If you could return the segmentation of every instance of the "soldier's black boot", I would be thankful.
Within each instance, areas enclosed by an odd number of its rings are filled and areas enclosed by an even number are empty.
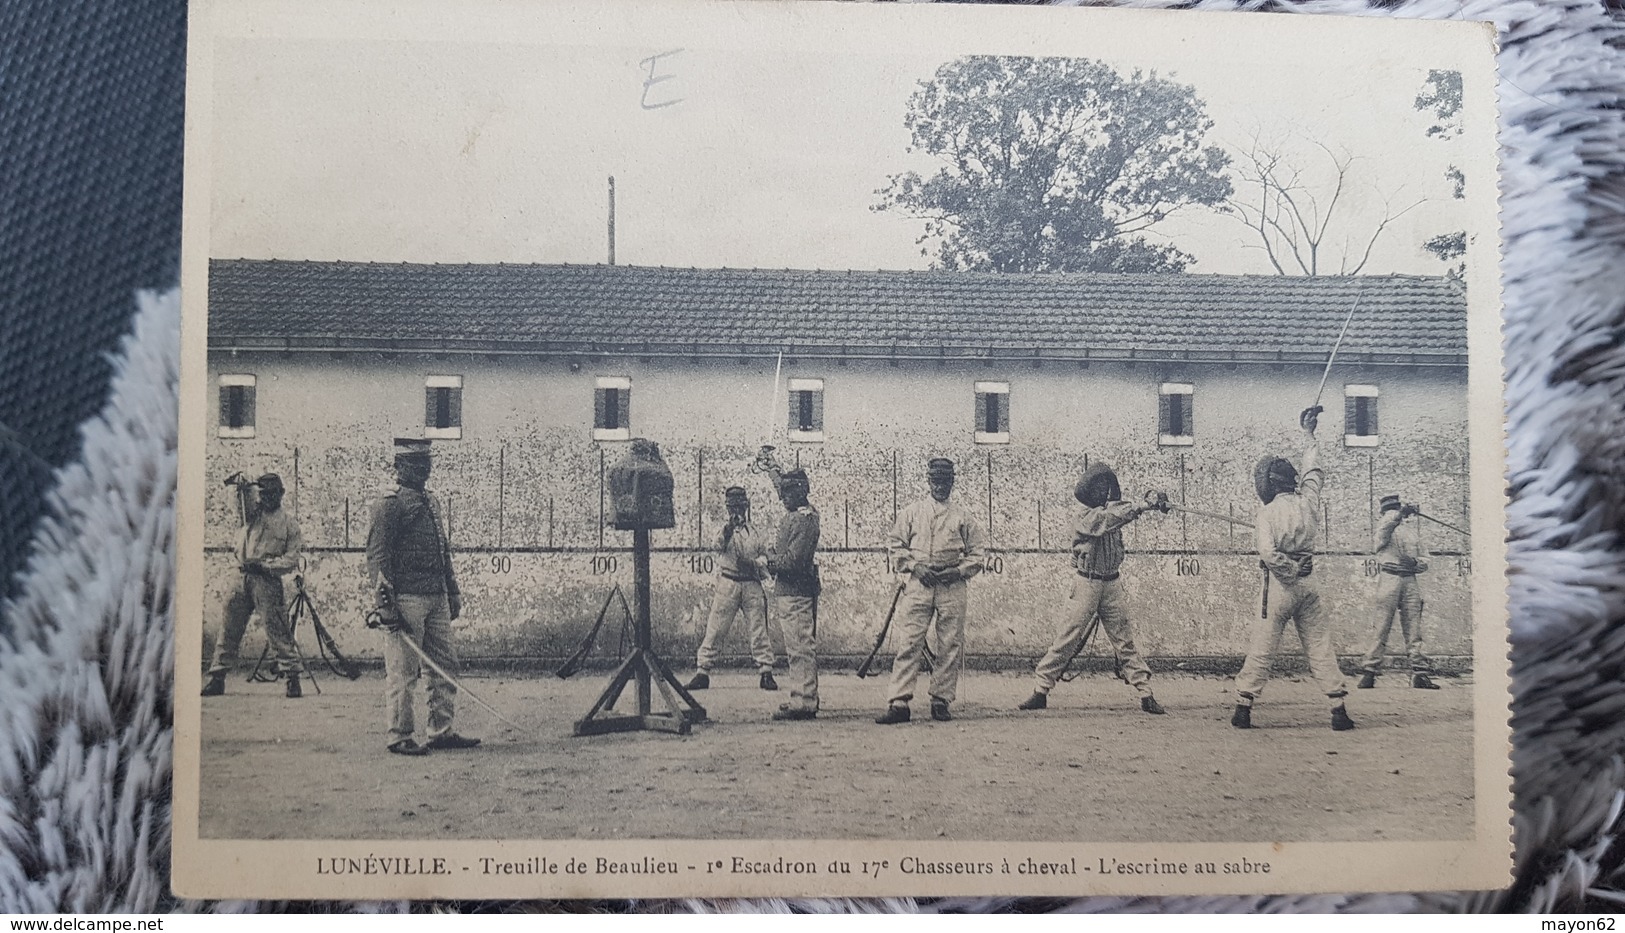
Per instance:
[[[703,671],[698,671],[683,687],[689,691],[708,689],[710,685],[708,674]]]
[[[937,699],[933,699],[931,706],[931,716],[934,721],[945,722],[952,721],[953,717],[950,711],[948,701]]]
[[[761,671],[759,679],[759,688],[766,691],[777,691],[779,687],[771,671]]]
[[[1363,674],[1357,685],[1357,689],[1371,689],[1375,687],[1376,679],[1376,674],[1368,671]]]
[[[1141,697],[1141,707],[1144,712],[1155,715],[1163,715],[1166,711],[1153,696],[1148,696]]]
[[[201,691],[201,696],[205,697],[223,695],[225,692],[225,673],[217,673],[211,675]]]
[[[1253,728],[1250,718],[1251,706],[1239,704],[1235,706],[1231,721],[1231,725],[1235,728],[1240,729],[1249,729]]]
[[[905,705],[889,705],[886,711],[880,716],[875,719],[875,723],[884,725],[905,723],[910,721],[911,715],[910,708]]]
[[[1331,714],[1331,726],[1334,731],[1347,731],[1355,728],[1355,724],[1347,714],[1345,706],[1340,704],[1332,709]]]
[[[298,674],[289,673],[286,679],[286,697],[291,699],[303,697],[302,690]]]
[[[1436,690],[1440,689],[1439,685],[1433,682],[1427,674],[1423,673],[1414,673],[1412,679],[1412,687],[1418,689]]]
[[[1030,697],[1018,705],[1017,709],[1026,711],[1047,709],[1047,696],[1046,694],[1035,691]]]

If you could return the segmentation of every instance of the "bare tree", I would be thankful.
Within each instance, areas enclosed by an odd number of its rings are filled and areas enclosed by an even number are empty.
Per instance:
[[[1232,161],[1235,192],[1222,209],[1252,230],[1259,241],[1250,248],[1261,249],[1278,275],[1352,275],[1360,273],[1369,262],[1373,249],[1390,225],[1428,199],[1422,198],[1396,209],[1393,196],[1378,196],[1383,206],[1379,215],[1361,211],[1355,202],[1354,157],[1346,151],[1337,152],[1317,140],[1309,157],[1289,154],[1285,144],[1266,142],[1255,133],[1249,146]]]

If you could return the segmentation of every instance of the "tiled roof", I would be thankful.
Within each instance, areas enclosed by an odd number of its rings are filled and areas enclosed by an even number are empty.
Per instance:
[[[210,344],[217,347],[412,348],[489,351],[697,353],[779,348],[806,355],[1019,356],[1090,358],[1228,355],[1237,358],[1324,356],[1359,298],[1342,352],[1459,363],[1466,354],[1466,302],[1459,288],[1444,278],[1403,276],[1319,277],[1191,275],[1044,274],[671,268],[592,265],[458,265],[214,259],[210,276]]]

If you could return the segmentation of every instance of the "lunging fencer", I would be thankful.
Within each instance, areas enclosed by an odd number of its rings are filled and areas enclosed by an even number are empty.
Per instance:
[[[809,503],[810,485],[806,473],[800,468],[784,471],[772,460],[770,447],[759,456],[757,468],[768,475],[787,514],[779,520],[776,541],[761,564],[774,578],[774,607],[784,639],[788,661],[789,700],[773,713],[773,720],[792,721],[815,719],[819,705],[816,649],[818,600],[821,587],[815,556],[820,534],[820,513]]]
[[[1347,690],[1333,650],[1331,629],[1325,615],[1318,586],[1313,577],[1325,474],[1319,466],[1315,434],[1320,407],[1316,405],[1299,414],[1305,438],[1301,475],[1284,457],[1264,457],[1255,467],[1255,488],[1261,502],[1255,521],[1255,539],[1263,574],[1260,616],[1253,620],[1247,657],[1235,683],[1238,696],[1231,723],[1237,729],[1252,728],[1251,709],[1269,679],[1271,664],[1285,628],[1294,626],[1304,649],[1312,678],[1331,703],[1331,727],[1339,732],[1355,728],[1344,706]]]
[[[893,571],[908,575],[896,609],[898,644],[886,709],[875,721],[886,726],[911,720],[910,702],[924,662],[934,616],[937,651],[929,681],[931,717],[938,721],[951,721],[950,704],[954,701],[962,665],[967,602],[967,581],[983,570],[988,542],[984,531],[968,513],[949,500],[955,481],[954,462],[941,457],[929,460],[927,473],[930,495],[900,510],[886,542]]]
[[[1037,665],[1033,695],[1018,705],[1018,710],[1045,710],[1048,695],[1083,646],[1096,616],[1114,648],[1127,684],[1139,695],[1142,711],[1158,716],[1165,713],[1150,689],[1151,672],[1136,646],[1133,627],[1124,604],[1119,577],[1125,551],[1121,529],[1147,512],[1170,510],[1166,494],[1151,491],[1142,503],[1123,500],[1118,478],[1108,465],[1096,462],[1087,468],[1073,491],[1082,508],[1073,525],[1072,563],[1075,573],[1063,623],[1057,639]]]
[[[285,489],[278,474],[266,473],[251,483],[236,476],[227,482],[237,486],[245,528],[237,549],[238,579],[225,605],[223,629],[201,695],[206,697],[224,694],[226,676],[237,663],[242,640],[251,615],[259,613],[277,670],[286,680],[285,694],[289,698],[301,698],[304,666],[290,629],[282,577],[297,569],[302,547],[302,537],[296,522],[282,507]]]
[[[390,716],[389,752],[412,756],[426,755],[430,749],[467,749],[478,745],[481,740],[462,736],[453,731],[456,685],[426,665],[403,639],[410,638],[432,660],[452,676],[459,674],[459,662],[452,640],[451,623],[461,615],[461,597],[452,562],[440,502],[425,489],[432,467],[430,440],[396,438],[394,464],[398,488],[373,504],[366,549],[369,583],[378,600],[387,633],[385,645],[386,693]],[[414,686],[420,675],[427,678],[429,716],[426,743],[415,742]]]
[[[1380,508],[1382,518],[1375,535],[1374,552],[1379,571],[1376,583],[1374,643],[1362,660],[1359,689],[1373,689],[1384,665],[1387,643],[1397,613],[1411,673],[1411,685],[1418,689],[1440,689],[1431,678],[1432,664],[1425,652],[1422,625],[1424,602],[1417,577],[1428,569],[1427,555],[1418,530],[1405,522],[1407,518],[1421,513],[1415,504],[1402,504],[1398,494],[1382,497]]]
[[[709,688],[711,671],[718,657],[718,644],[726,638],[736,618],[743,614],[748,625],[751,653],[758,669],[758,682],[761,689],[771,691],[779,689],[772,673],[775,659],[769,633],[767,599],[762,581],[766,574],[767,543],[751,524],[749,495],[743,487],[731,486],[724,492],[728,518],[717,540],[718,564],[712,602],[704,636],[696,655],[696,673],[684,686],[691,691]]]

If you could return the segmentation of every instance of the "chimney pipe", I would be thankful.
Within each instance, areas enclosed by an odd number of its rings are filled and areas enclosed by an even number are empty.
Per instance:
[[[608,264],[612,266],[616,264],[615,249],[616,245],[615,232],[615,180],[613,176],[609,176],[608,181]]]

